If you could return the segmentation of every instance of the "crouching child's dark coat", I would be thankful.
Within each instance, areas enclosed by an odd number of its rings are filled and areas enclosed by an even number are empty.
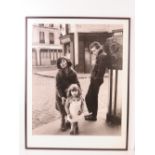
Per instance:
[[[57,68],[59,69],[56,75],[56,108],[61,114],[62,115],[66,115],[65,109],[63,104],[62,103],[62,99],[60,98],[64,97],[66,98],[67,96],[66,95],[68,87],[72,84],[78,84],[80,86],[77,75],[76,71],[71,67],[72,64],[70,60],[66,58],[62,57],[57,60]],[[68,65],[68,69],[67,72],[63,70],[60,66],[61,59],[66,59]]]

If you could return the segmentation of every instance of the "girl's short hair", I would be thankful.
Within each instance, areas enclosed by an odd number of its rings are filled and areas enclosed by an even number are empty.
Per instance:
[[[63,56],[59,58],[58,57],[57,63],[57,67],[58,69],[62,69],[60,65],[62,59],[66,60],[67,62],[67,66],[69,67],[73,66],[72,65],[71,61],[67,58]]]
[[[76,84],[71,84],[67,90],[67,97],[72,97],[71,92],[72,91],[77,90],[78,92],[78,97],[80,97],[82,93],[81,90],[81,88]]]

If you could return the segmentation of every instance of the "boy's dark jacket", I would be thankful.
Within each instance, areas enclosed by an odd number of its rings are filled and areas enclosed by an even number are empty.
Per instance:
[[[103,83],[103,77],[105,73],[108,63],[106,62],[108,62],[107,55],[103,50],[100,50],[96,58],[96,62],[92,70],[91,75],[91,80],[94,81],[101,83]]]
[[[68,70],[67,74],[63,69],[60,68],[57,73],[56,78],[56,109],[60,111],[63,115],[64,113],[65,115],[64,106],[62,106],[62,104],[61,97],[65,97],[66,99],[67,88],[72,84],[78,84],[80,86],[77,75],[78,74],[74,71],[75,70],[71,68],[70,65],[68,65]],[[66,59],[68,63],[69,64],[71,63],[70,60]],[[59,68],[59,64],[57,64],[58,69]]]

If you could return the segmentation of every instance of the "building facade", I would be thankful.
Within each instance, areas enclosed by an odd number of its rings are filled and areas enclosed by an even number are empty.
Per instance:
[[[33,25],[32,38],[32,62],[33,66],[48,66],[56,63],[56,60],[62,55],[62,51],[63,47],[60,43],[60,36],[62,35],[61,33],[62,25],[58,24],[59,25],[53,24],[35,24]]]

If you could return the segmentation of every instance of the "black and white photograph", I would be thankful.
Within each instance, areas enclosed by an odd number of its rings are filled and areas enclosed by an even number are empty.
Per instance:
[[[25,147],[28,149],[46,149],[91,150],[128,150],[128,144],[129,110],[129,94],[130,42],[130,18],[94,17],[26,17],[25,20],[26,55],[25,94]]]

